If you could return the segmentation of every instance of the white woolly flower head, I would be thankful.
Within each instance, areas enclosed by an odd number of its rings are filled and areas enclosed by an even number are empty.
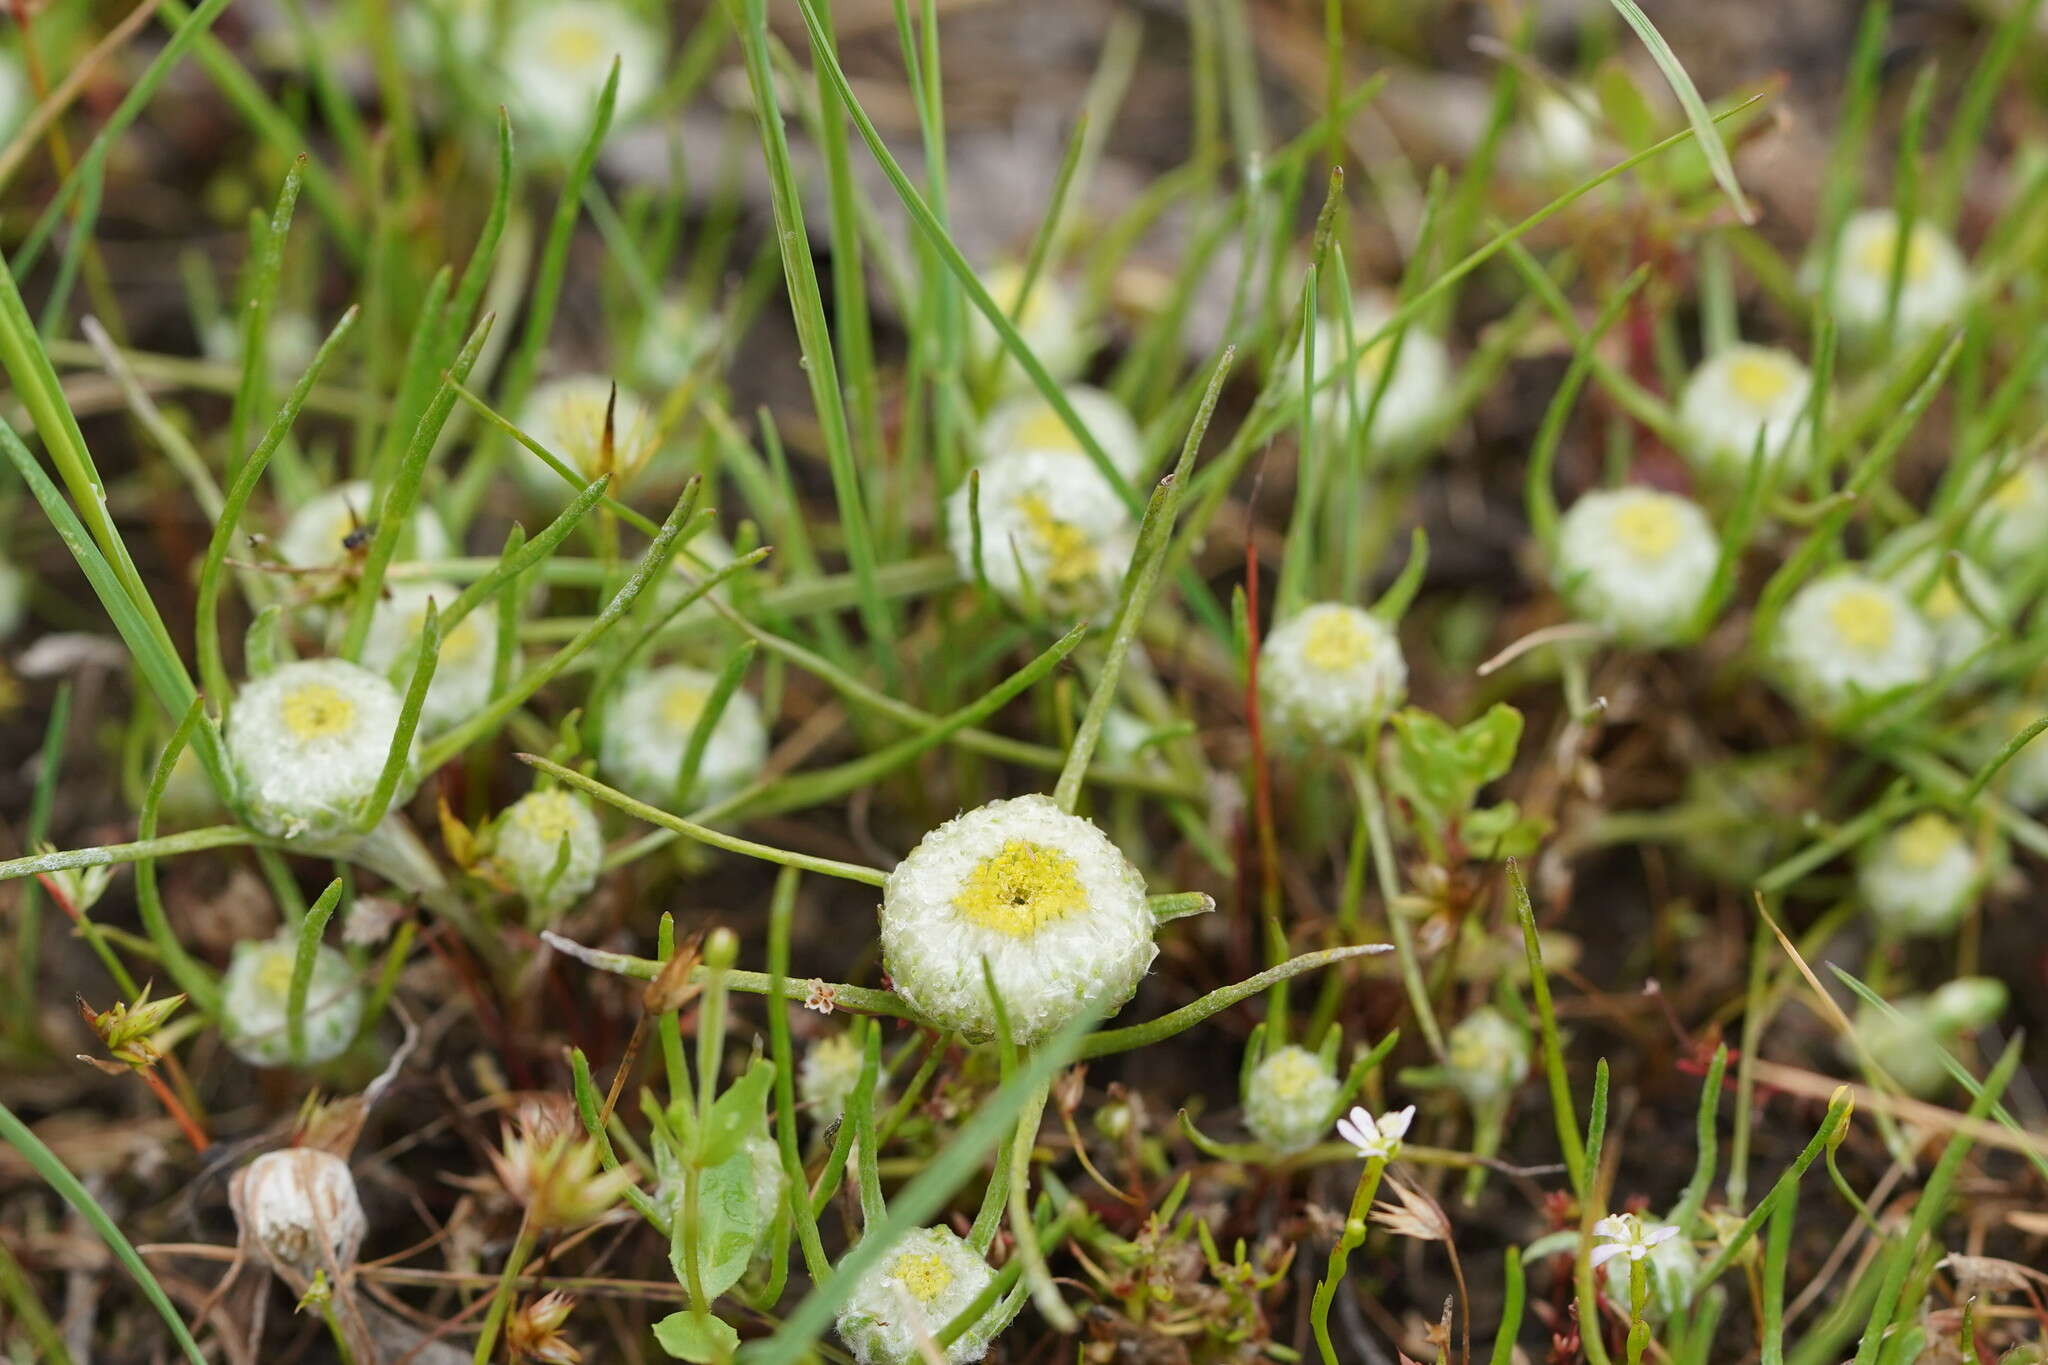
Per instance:
[[[1883,328],[1895,270],[1900,276],[1895,318],[1899,334],[1907,339],[1955,322],[1966,305],[1970,287],[1969,266],[1955,244],[1938,226],[1922,218],[1912,224],[1902,269],[1899,265],[1902,232],[1899,216],[1888,208],[1871,208],[1852,214],[1843,226],[1832,285],[1826,301],[1838,326],[1850,338],[1869,339]]]
[[[614,473],[613,494],[629,483],[658,450],[662,436],[656,416],[639,397],[620,387],[602,375],[584,374],[556,379],[536,388],[523,406],[520,427],[586,483],[606,472]],[[532,491],[545,499],[565,501],[573,494],[568,484],[538,456],[522,445],[516,469]],[[609,451],[605,443],[609,415],[611,436]]]
[[[371,520],[376,504],[371,483],[358,480],[342,483],[302,504],[292,514],[272,546],[282,562],[295,568],[310,569],[329,567],[349,558],[351,547],[366,547],[374,528]],[[399,538],[399,558],[426,560],[448,558],[453,552],[453,543],[436,514],[423,502],[416,504],[408,534]]]
[[[333,838],[354,826],[362,804],[373,795],[398,726],[401,696],[385,678],[340,658],[289,662],[244,686],[229,713],[225,744],[253,823],[261,832],[282,838]],[[416,777],[408,768],[393,795],[393,805],[409,796]]]
[[[1935,640],[1922,615],[1897,587],[1854,570],[1842,570],[1805,585],[1789,600],[1771,646],[1786,688],[1798,703],[1825,721],[1833,718],[1859,699],[1930,679],[1935,671]]]
[[[492,866],[539,915],[548,916],[568,908],[591,890],[598,878],[605,845],[598,819],[586,800],[564,788],[534,789],[507,808],[493,825]]]
[[[1342,1086],[1331,1065],[1318,1054],[1293,1044],[1274,1050],[1252,1070],[1244,1099],[1246,1124],[1256,1139],[1280,1154],[1292,1154],[1312,1146],[1325,1135]]]
[[[969,1244],[947,1228],[929,1227],[906,1234],[854,1288],[836,1320],[837,1332],[860,1365],[909,1365],[924,1360],[923,1347],[994,1282],[994,1272]],[[985,1356],[998,1320],[991,1312],[940,1351],[948,1365],[966,1365]]]
[[[1860,1063],[1865,1050],[1907,1093],[1922,1098],[1934,1096],[1951,1083],[1948,1067],[1958,1035],[1987,1026],[2002,1013],[2007,1002],[2006,987],[1995,978],[1977,977],[1954,980],[1928,996],[1910,996],[1893,1001],[1889,1012],[1866,1002],[1853,1019],[1853,1036],[1838,1039],[1838,1053],[1846,1063]]]
[[[1470,1013],[1453,1028],[1447,1038],[1446,1073],[1449,1084],[1477,1109],[1503,1102],[1527,1077],[1531,1068],[1529,1032],[1492,1006],[1483,1006]]]
[[[1809,463],[1812,448],[1811,429],[1805,422],[1813,381],[1806,367],[1788,351],[1738,342],[1705,359],[1688,380],[1681,395],[1677,415],[1683,453],[1704,478],[1723,487],[1742,485],[1760,441],[1766,470],[1789,476],[1802,472]]]
[[[1528,102],[1522,122],[1512,131],[1506,150],[1509,159],[1521,173],[1537,179],[1563,182],[1580,180],[1593,170],[1602,148],[1598,122],[1588,110],[1595,102],[1591,92],[1575,87],[1563,90],[1538,85]]]
[[[1979,612],[2002,624],[2010,618],[2012,605],[2003,590],[1974,560],[1959,554],[1951,567],[1936,547],[1930,546],[1909,555],[1887,575],[1918,609],[1933,635],[1937,670],[1961,665],[1993,637],[1993,630]],[[1983,672],[1982,660],[1966,673],[1973,677]]]
[[[19,629],[26,615],[27,579],[21,570],[4,557],[0,557],[0,640],[4,640]]]
[[[419,728],[423,735],[438,734],[480,710],[490,698],[498,641],[498,618],[486,607],[470,611],[441,637],[436,667],[422,707]],[[427,581],[391,582],[374,609],[362,650],[362,664],[385,675],[402,691],[412,676],[429,605],[445,611],[460,593],[447,583]]]
[[[1717,538],[1702,509],[1684,497],[1645,487],[1633,487],[1585,494],[1561,517],[1554,570],[1558,588],[1576,615],[1629,643],[1655,646],[1676,642],[1689,630],[1712,584],[1720,553]]]
[[[1116,1009],[1130,998],[1157,953],[1143,877],[1092,821],[1064,812],[1045,795],[1028,795],[971,809],[929,832],[886,878],[880,915],[884,963],[898,993],[927,1018],[976,1042],[998,1036],[997,1015],[983,970],[984,959],[1017,1043],[1033,1043],[1056,1030],[1093,1003]]]
[[[614,785],[648,803],[666,808],[676,802],[678,779],[692,734],[717,684],[716,676],[681,664],[636,670],[628,676],[606,711],[599,767]],[[735,690],[711,727],[687,801],[714,802],[740,789],[757,776],[767,757],[768,734],[756,700],[742,688]]]
[[[1326,602],[1306,606],[1272,631],[1263,642],[1259,658],[1260,705],[1269,721],[1285,731],[1337,746],[1355,739],[1399,702],[1406,688],[1407,669],[1398,639],[1387,625],[1368,612],[1344,603]]]
[[[1972,531],[1973,543],[1988,563],[2003,570],[2030,566],[2048,538],[2048,461],[2037,456],[2024,458],[2008,466],[1987,495],[1976,499],[1978,508]]]
[[[1594,1228],[1597,1243],[1590,1252],[1593,1264],[1602,1269],[1608,1297],[1623,1306],[1632,1303],[1632,1265],[1640,1261],[1645,1267],[1648,1291],[1645,1318],[1661,1322],[1683,1311],[1690,1300],[1702,1266],[1696,1249],[1676,1225],[1627,1213],[1601,1218]]]
[[[1083,320],[1080,302],[1050,268],[1042,269],[1034,280],[1020,314],[1017,306],[1025,282],[1023,265],[1004,261],[983,272],[981,281],[995,303],[1002,308],[1029,349],[1053,380],[1064,383],[1080,375],[1095,348],[1094,332]],[[970,364],[977,370],[996,364],[999,389],[1011,391],[1032,387],[1032,379],[1004,347],[998,333],[977,307],[967,304],[966,319]]]
[[[994,461],[1019,450],[1043,450],[1085,455],[1081,444],[1054,409],[1036,389],[999,401],[983,421],[978,437],[983,458]],[[1063,387],[1063,396],[1114,467],[1134,484],[1142,476],[1149,458],[1140,429],[1128,409],[1112,395],[1098,388],[1076,384]]]
[[[283,934],[267,940],[246,940],[236,945],[221,987],[221,1026],[227,1044],[240,1058],[256,1066],[279,1067],[293,1064],[288,1031],[289,992],[297,954],[294,936]],[[303,1065],[319,1065],[341,1054],[354,1039],[362,1020],[363,994],[353,969],[341,953],[323,944],[316,948],[305,998]]]
[[[1866,843],[1857,862],[1857,886],[1878,925],[1894,935],[1929,936],[1953,932],[1974,900],[1981,880],[1981,861],[1966,832],[1944,814],[1926,810]]]
[[[241,1225],[274,1268],[306,1276],[325,1269],[332,1277],[353,1264],[368,1227],[348,1162],[331,1152],[314,1148],[297,1147],[265,1152],[236,1174],[235,1204]]]
[[[658,393],[671,389],[689,375],[715,340],[709,320],[686,295],[675,293],[663,297],[642,319],[630,354],[634,375]]]
[[[525,8],[506,33],[499,54],[510,112],[523,130],[556,156],[574,151],[592,128],[598,101],[615,60],[620,65],[613,126],[624,125],[657,89],[665,53],[665,36],[626,5],[610,0],[555,0]]]
[[[1442,338],[1421,326],[1411,324],[1402,334],[1370,341],[1392,318],[1395,310],[1380,296],[1367,294],[1354,297],[1348,334],[1343,317],[1319,317],[1315,329],[1316,418],[1322,439],[1355,439],[1360,448],[1406,458],[1426,453],[1438,433],[1453,387],[1452,359]],[[1308,361],[1305,352],[1297,361],[1295,373],[1298,382]],[[1341,369],[1347,373],[1322,383]]]
[[[847,1101],[857,1087],[864,1062],[863,1051],[850,1032],[842,1031],[818,1039],[807,1048],[798,1070],[797,1083],[798,1095],[814,1121],[821,1129],[841,1119]]]
[[[946,512],[949,546],[963,578],[976,578],[976,525],[978,516],[981,573],[998,596],[1022,611],[1034,606],[1058,616],[1094,616],[1114,602],[1135,545],[1135,529],[1126,504],[1085,454],[1023,448],[980,466],[977,492],[969,503],[974,484],[965,481],[948,498]]]

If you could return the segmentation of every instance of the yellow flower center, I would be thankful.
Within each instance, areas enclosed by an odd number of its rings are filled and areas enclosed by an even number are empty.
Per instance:
[[[2026,470],[2022,470],[2003,479],[1993,494],[1991,501],[2002,510],[2015,510],[2023,507],[2033,500],[2034,491]]]
[[[1302,650],[1303,659],[1315,670],[1333,672],[1352,668],[1370,659],[1375,650],[1375,641],[1370,631],[1351,611],[1329,610],[1318,613],[1310,623]]]
[[[1866,273],[1888,279],[1898,255],[1898,233],[1895,226],[1885,225],[1870,232],[1859,245],[1855,253],[1856,265]],[[1917,283],[1925,279],[1934,267],[1935,250],[1925,226],[1917,226],[1907,250],[1903,274],[1904,283]]]
[[[1050,406],[1042,404],[1017,426],[1014,439],[1017,447],[1024,448],[1070,451],[1080,451],[1082,447],[1066,424]]]
[[[937,1252],[910,1252],[898,1257],[891,1271],[892,1275],[915,1300],[928,1307],[934,1304],[953,1282],[955,1274]]]
[[[440,644],[439,658],[441,663],[460,663],[469,661],[477,654],[481,641],[481,633],[472,614],[462,620],[451,633],[444,636]],[[427,613],[423,608],[409,618],[406,628],[407,634],[416,641],[423,632]]]
[[[275,948],[261,949],[262,954],[255,976],[263,993],[283,1000],[288,997],[290,985],[295,966],[295,953]]]
[[[1948,576],[1944,573],[1928,590],[1921,604],[1923,612],[1930,620],[1945,621],[1957,615],[1963,607],[1962,599]]]
[[[1024,273],[1020,267],[1006,264],[995,268],[985,280],[985,286],[1019,330],[1028,329],[1043,318],[1047,291],[1052,287],[1042,275],[1033,282],[1029,298],[1025,300],[1022,312],[1018,311],[1017,305],[1025,284]]]
[[[1031,536],[1046,559],[1048,580],[1055,586],[1066,586],[1084,580],[1094,573],[1097,563],[1097,551],[1084,531],[1054,514],[1044,498],[1038,493],[1026,493],[1015,499],[1015,507],[1027,523]]]
[[[1267,1079],[1271,1094],[1282,1101],[1300,1098],[1322,1075],[1320,1064],[1314,1056],[1304,1051],[1283,1051],[1267,1064]]]
[[[1670,502],[1660,497],[1649,496],[1631,500],[1616,510],[1612,525],[1613,532],[1627,550],[1638,559],[1652,561],[1661,560],[1674,548],[1683,533],[1680,518]]]
[[[575,827],[575,801],[564,792],[550,791],[532,796],[519,803],[514,811],[514,819],[521,828],[549,847],[557,846]]]
[[[1393,339],[1390,335],[1366,347],[1359,354],[1355,367],[1356,378],[1369,383],[1375,383],[1387,365],[1392,353]],[[1369,400],[1369,391],[1364,397]]]
[[[343,735],[353,726],[356,714],[356,703],[329,684],[314,682],[301,685],[285,696],[281,708],[282,719],[293,736],[303,742]]]
[[[1920,814],[1902,828],[1895,838],[1894,847],[1899,861],[1912,870],[1925,870],[1937,864],[1954,848],[1961,836],[1953,822],[1932,811]]]
[[[1084,910],[1088,900],[1073,859],[1057,849],[1023,839],[1012,839],[970,871],[953,901],[954,909],[973,923],[1017,939],[1027,939],[1047,925]]]
[[[1728,380],[1731,387],[1744,402],[1762,407],[1774,402],[1793,388],[1795,377],[1782,358],[1768,354],[1744,353],[1735,357],[1728,365]]]
[[[1868,588],[1853,588],[1839,594],[1828,607],[1829,620],[1841,639],[1853,648],[1865,651],[1876,651],[1885,648],[1892,638],[1895,624],[1893,606],[1886,596]]]
[[[708,695],[706,690],[691,683],[679,683],[669,689],[662,699],[661,713],[665,722],[673,728],[685,730],[692,728],[701,714]]]
[[[580,23],[565,23],[555,29],[547,53],[555,65],[564,68],[588,67],[605,56],[603,35],[593,26]]]

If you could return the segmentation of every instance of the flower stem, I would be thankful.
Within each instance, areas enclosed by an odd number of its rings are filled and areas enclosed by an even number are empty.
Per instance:
[[[514,1245],[503,1268],[473,1353],[473,1365],[488,1365],[499,1333],[512,1303],[515,1283],[532,1251],[535,1241],[535,1234],[530,1213],[523,1217]]]
[[[1328,1327],[1329,1312],[1338,1286],[1344,1278],[1350,1253],[1364,1242],[1367,1231],[1366,1217],[1375,1196],[1387,1163],[1384,1158],[1375,1157],[1368,1160],[1360,1176],[1343,1231],[1331,1251],[1325,1275],[1314,1292],[1311,1309],[1311,1323],[1323,1365],[1339,1365]]]

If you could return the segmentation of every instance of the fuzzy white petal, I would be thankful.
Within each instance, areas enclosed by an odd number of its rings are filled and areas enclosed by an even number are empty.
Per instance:
[[[676,804],[676,784],[696,718],[717,681],[710,673],[680,665],[671,665],[630,673],[607,711],[599,759],[600,771],[618,787],[641,800],[666,809]],[[711,730],[689,798],[693,802],[715,801],[738,790],[757,775],[767,756],[768,735],[757,702],[742,688],[734,692]]]
[[[1642,486],[1584,494],[1565,514],[1559,524],[1555,579],[1576,614],[1631,644],[1660,645],[1677,641],[1692,623],[1712,583],[1720,552],[1717,537],[1701,508],[1684,498]]]
[[[1347,604],[1326,601],[1301,608],[1267,636],[1260,651],[1259,687],[1262,710],[1276,728],[1335,746],[1353,740],[1398,703],[1405,690],[1408,668],[1394,632],[1372,614]]]
[[[402,699],[387,680],[368,670],[337,658],[291,662],[244,686],[230,711],[225,741],[253,822],[261,831],[282,838],[331,838],[349,833],[361,803],[374,793],[397,726]],[[394,804],[411,794],[412,777],[408,772],[394,795]]]

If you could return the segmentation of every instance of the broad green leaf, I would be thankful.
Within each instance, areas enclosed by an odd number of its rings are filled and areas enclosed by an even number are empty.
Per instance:
[[[767,1099],[773,1079],[773,1066],[764,1058],[757,1058],[743,1075],[714,1102],[703,1139],[701,1162],[708,1167],[720,1166],[739,1151],[747,1135],[761,1131],[765,1121]]]
[[[668,1315],[657,1323],[654,1329],[657,1342],[670,1356],[704,1365],[731,1358],[739,1343],[736,1331],[720,1318],[707,1314],[700,1316],[689,1309]]]
[[[744,1275],[763,1230],[764,1205],[776,1204],[759,1187],[753,1155],[744,1144],[723,1162],[704,1171],[700,1177],[695,1220],[679,1196],[672,1225],[670,1259],[679,1283],[689,1284],[688,1256],[692,1239],[704,1295],[712,1299],[730,1289]]]

